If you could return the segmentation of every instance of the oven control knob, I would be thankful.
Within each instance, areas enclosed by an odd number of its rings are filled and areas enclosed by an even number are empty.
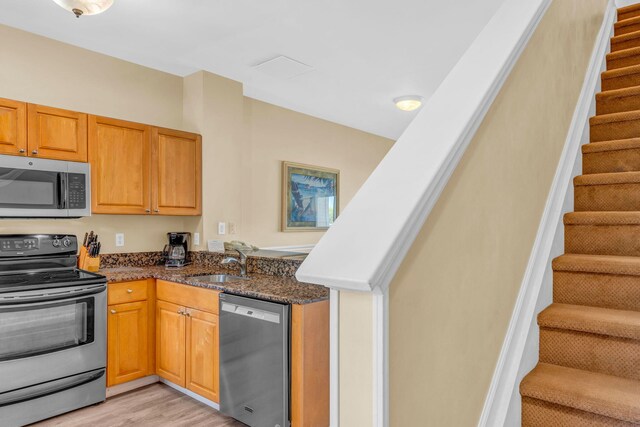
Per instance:
[[[67,238],[64,238],[62,242],[65,247],[69,247],[71,243],[71,240]]]
[[[53,239],[52,245],[55,247],[59,247],[61,243],[60,240],[56,239],[54,241]]]

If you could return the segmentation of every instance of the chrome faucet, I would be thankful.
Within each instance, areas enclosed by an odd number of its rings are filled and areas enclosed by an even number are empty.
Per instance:
[[[243,278],[247,276],[247,257],[245,253],[240,250],[236,249],[239,254],[239,259],[235,257],[225,257],[221,262],[221,264],[226,265],[237,263],[240,267],[240,274]]]

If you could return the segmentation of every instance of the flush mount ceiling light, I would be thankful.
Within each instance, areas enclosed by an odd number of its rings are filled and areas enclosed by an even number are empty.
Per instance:
[[[396,98],[393,101],[398,109],[405,111],[412,111],[417,109],[421,107],[423,100],[422,96],[412,95],[407,95],[409,96],[404,96]]]
[[[77,18],[83,15],[93,15],[101,13],[107,10],[113,4],[113,0],[52,0],[57,4],[63,8],[75,14]]]

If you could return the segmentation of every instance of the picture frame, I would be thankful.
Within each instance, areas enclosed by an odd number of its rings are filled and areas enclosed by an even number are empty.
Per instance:
[[[340,170],[305,164],[282,161],[282,212],[281,231],[325,231],[330,227],[338,216],[339,208]]]

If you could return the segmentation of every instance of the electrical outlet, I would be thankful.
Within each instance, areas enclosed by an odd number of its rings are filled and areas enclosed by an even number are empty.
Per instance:
[[[200,244],[200,233],[196,233],[198,232],[194,233],[194,237],[193,241],[194,245],[199,246]]]
[[[121,247],[125,245],[125,238],[124,233],[116,233],[115,238],[115,243],[116,247]]]
[[[226,223],[224,222],[219,222],[218,225],[218,235],[225,235],[226,233]]]
[[[230,222],[228,225],[229,230],[229,234],[236,234],[237,229],[236,228],[236,224]]]

